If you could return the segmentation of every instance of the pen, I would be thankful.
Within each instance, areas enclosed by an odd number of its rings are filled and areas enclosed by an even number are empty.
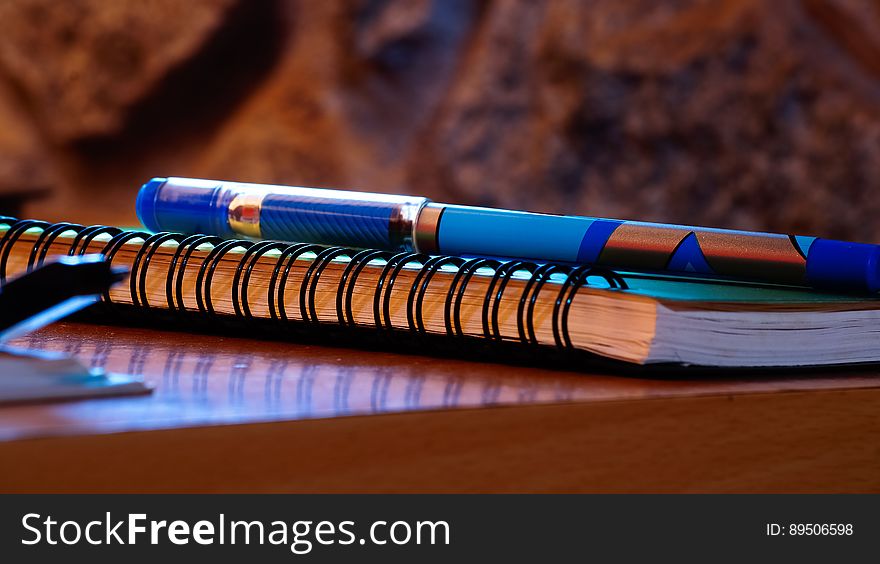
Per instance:
[[[437,203],[428,198],[299,187],[266,185],[174,177],[153,179],[143,185],[137,197],[136,212],[147,229],[211,234],[226,237],[245,237],[448,255],[517,258],[534,261],[595,264],[616,268],[711,276],[815,287],[838,291],[877,292],[880,288],[880,246],[811,237],[621,220],[548,214]]]

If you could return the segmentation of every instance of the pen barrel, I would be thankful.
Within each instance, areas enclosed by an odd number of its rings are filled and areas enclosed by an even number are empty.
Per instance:
[[[240,236],[275,240],[391,250],[412,250],[415,224],[420,209],[429,201],[425,198],[313,188],[265,185],[180,178],[158,178],[146,183],[138,195],[137,212],[144,225],[154,231],[179,231],[189,233],[205,233],[228,237]]]
[[[575,264],[595,264],[617,269],[751,280],[761,282],[814,287],[838,291],[877,292],[880,288],[880,246],[789,235],[573,216],[564,216],[465,206],[430,204],[422,211],[417,232],[434,233],[428,250],[417,237],[418,250],[442,254],[527,259],[537,262],[559,261]]]

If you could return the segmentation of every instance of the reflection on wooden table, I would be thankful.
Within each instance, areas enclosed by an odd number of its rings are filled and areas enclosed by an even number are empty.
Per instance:
[[[787,377],[769,372],[742,377],[682,378],[639,378],[608,374],[581,373],[422,356],[248,339],[86,324],[60,323],[12,343],[17,346],[70,353],[89,366],[142,376],[156,388],[151,396],[102,399],[50,404],[14,406],[0,410],[0,440],[64,434],[131,431],[179,427],[377,414],[381,413],[522,404],[620,400],[796,390],[871,387],[880,385],[873,372],[851,372],[838,376],[822,375]]]

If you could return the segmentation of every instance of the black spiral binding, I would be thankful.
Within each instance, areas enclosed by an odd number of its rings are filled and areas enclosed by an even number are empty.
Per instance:
[[[200,312],[213,315],[215,314],[212,301],[211,287],[214,274],[222,259],[227,253],[236,248],[243,248],[247,249],[253,246],[255,243],[249,241],[237,240],[226,240],[216,245],[202,262],[199,269],[196,281],[196,291],[195,291],[197,306]]]
[[[553,274],[560,273],[568,273],[572,270],[569,266],[551,263],[543,265],[536,269],[523,291],[519,302],[517,318],[518,324],[518,333],[522,342],[538,345],[538,341],[534,327],[534,310],[538,294]],[[525,307],[526,301],[528,301],[527,310]]]
[[[464,263],[452,280],[444,307],[444,318],[447,334],[463,337],[464,333],[461,324],[460,309],[467,285],[476,272],[482,268],[489,268],[496,271],[502,267],[502,263],[495,259],[481,258],[475,258]],[[454,319],[454,331],[450,323]],[[454,303],[454,312],[451,311]]]
[[[356,325],[352,310],[352,301],[357,279],[366,266],[371,262],[377,260],[389,261],[395,254],[389,251],[373,250],[365,250],[352,257],[350,262],[342,274],[337,292],[337,316],[341,325],[347,325],[352,326]],[[344,306],[342,301],[344,291]],[[344,321],[342,316],[343,312],[345,316]]]
[[[268,294],[270,315],[273,319],[279,319],[279,317],[285,322],[289,321],[284,303],[285,297],[285,291],[288,279],[294,263],[301,256],[309,252],[318,253],[326,248],[318,245],[303,243],[296,243],[291,245],[281,253],[273,271],[270,281]],[[273,301],[273,295],[277,300],[277,313],[275,310],[275,305]],[[280,270],[281,274],[279,278],[279,270],[282,264],[284,264],[284,269]],[[277,285],[277,294],[275,289]]]
[[[588,284],[588,279],[593,276],[601,277],[608,283],[610,288],[617,289],[626,289],[627,285],[624,279],[617,273],[605,268],[587,265],[582,265],[573,270],[566,279],[559,291],[554,305],[552,326],[555,342],[558,348],[574,349],[568,330],[568,316],[571,304],[579,288]],[[560,318],[558,314],[560,304],[564,301]],[[560,334],[564,341],[560,341]]]
[[[119,234],[123,231],[116,227],[101,225],[93,225],[79,230],[73,240],[68,251],[68,256],[73,256],[86,254],[89,246],[95,239],[101,235],[110,235],[112,237]]]
[[[130,274],[129,281],[130,289],[132,300],[135,306],[139,306],[145,309],[149,309],[148,299],[146,289],[146,282],[149,265],[152,258],[163,244],[173,240],[179,244],[183,239],[182,235],[174,233],[160,233],[148,237],[136,254],[133,263]]]
[[[288,246],[288,244],[274,241],[262,241],[248,248],[241,261],[244,268],[237,268],[233,280],[233,304],[234,310],[237,316],[242,318],[249,319],[253,318],[249,305],[248,295],[249,284],[252,272],[261,257],[271,250],[281,250]]]
[[[33,228],[39,228],[44,229],[50,226],[49,222],[34,220],[20,220],[13,223],[0,239],[0,284],[6,283],[7,267],[8,259],[12,248],[17,240],[27,231]]]
[[[182,283],[185,270],[189,260],[198,247],[207,244],[215,246],[224,240],[220,237],[204,235],[191,235],[180,242],[170,262],[168,274],[166,278],[166,298],[169,307],[172,311],[185,312]],[[175,296],[177,301],[175,305]]]
[[[81,231],[84,227],[80,225],[63,222],[57,223],[43,230],[34,244],[29,257],[27,265],[27,271],[30,272],[33,268],[41,266],[45,259],[47,253],[54,240],[64,232],[72,230],[76,230]]]
[[[537,264],[527,261],[510,261],[498,268],[493,276],[486,294],[484,300],[482,312],[482,320],[484,335],[487,339],[494,339],[499,342],[503,340],[501,333],[498,319],[501,301],[503,296],[504,290],[511,279],[516,272],[527,271],[532,275],[537,267]],[[499,280],[501,281],[492,303],[491,312],[491,335],[490,330],[489,302],[492,297],[492,293]]]
[[[206,245],[212,246],[204,258],[200,258],[195,287],[196,308],[203,314],[214,315],[211,286],[216,271],[226,255],[235,249],[244,249],[232,280],[231,295],[235,317],[247,321],[256,321],[249,305],[249,285],[254,268],[268,252],[278,251],[268,285],[267,299],[270,319],[282,323],[290,321],[284,301],[289,277],[296,261],[309,252],[315,255],[299,284],[299,312],[303,324],[315,326],[328,323],[319,318],[315,301],[321,277],[329,265],[341,257],[349,258],[336,286],[336,321],[339,326],[355,326],[352,302],[357,280],[367,265],[381,260],[383,266],[372,293],[373,322],[376,329],[385,332],[400,330],[392,322],[390,311],[391,297],[397,277],[409,265],[419,263],[420,268],[406,294],[407,330],[418,335],[428,335],[423,314],[425,297],[432,280],[441,269],[451,266],[456,268],[443,303],[444,326],[447,336],[466,337],[461,324],[461,308],[469,283],[480,269],[492,269],[482,301],[481,314],[482,335],[488,342],[504,341],[499,320],[500,305],[511,280],[522,272],[529,274],[518,300],[516,319],[518,340],[525,344],[538,344],[534,321],[534,311],[539,294],[554,275],[565,276],[558,288],[553,306],[551,326],[555,345],[560,349],[574,349],[569,332],[569,312],[578,289],[591,284],[590,279],[599,276],[611,289],[627,289],[626,281],[613,271],[592,265],[539,264],[521,260],[501,261],[490,258],[464,258],[449,256],[429,256],[421,253],[355,249],[273,241],[224,240],[216,236],[126,231],[103,225],[86,226],[70,223],[55,223],[0,216],[0,222],[9,227],[0,237],[0,283],[5,282],[9,257],[13,246],[29,229],[41,229],[28,255],[27,270],[43,265],[51,248],[64,233],[76,232],[67,250],[69,256],[84,254],[99,235],[111,236],[100,252],[111,261],[126,244],[137,239],[143,240],[133,260],[129,283],[131,302],[143,312],[155,309],[148,301],[146,282],[151,260],[166,242],[176,242],[166,275],[165,295],[169,311],[186,312],[183,293],[183,279],[189,262],[196,250]],[[108,290],[102,300],[110,307],[113,303]]]
[[[459,268],[466,262],[463,258],[451,256],[435,256],[426,262],[414,281],[407,300],[407,310],[408,322],[410,329],[423,335],[427,333],[422,314],[424,298],[431,280],[438,270],[447,265],[453,265]]]
[[[86,253],[90,244],[99,236],[103,234],[111,235],[111,239],[101,251],[111,261],[117,250],[127,241],[140,236],[145,237],[149,234],[136,232],[123,232],[118,228],[101,225],[86,226],[64,222],[52,224],[36,220],[20,220],[6,216],[0,216],[0,223],[5,223],[9,227],[0,239],[0,284],[5,283],[9,256],[14,245],[29,230],[37,228],[42,230],[33,243],[26,267],[27,272],[43,264],[53,243],[64,233],[71,231],[76,233],[66,252],[67,256],[81,255]],[[102,297],[104,302],[109,306],[111,302],[108,290]]]
[[[418,263],[423,267],[431,257],[422,253],[404,252],[396,255],[389,259],[382,271],[375,289],[373,302],[374,318],[377,330],[384,328],[390,332],[394,329],[390,314],[390,299],[397,276],[407,264]],[[387,287],[383,293],[383,287],[387,280]],[[381,299],[381,316],[380,313],[380,297]]]
[[[329,247],[317,254],[315,258],[305,273],[301,282],[299,296],[299,304],[301,317],[304,322],[310,324],[319,324],[314,298],[314,294],[320,277],[325,268],[336,258],[343,256],[351,257],[354,253],[353,250],[343,247]]]
[[[119,250],[127,243],[135,239],[140,239],[145,240],[151,237],[149,233],[141,231],[123,231],[113,236],[105,245],[101,252],[104,256],[106,260],[112,263],[113,259]],[[109,288],[102,296],[102,300],[109,309],[114,309],[115,305],[110,296]],[[136,297],[132,294],[132,298],[133,304]]]

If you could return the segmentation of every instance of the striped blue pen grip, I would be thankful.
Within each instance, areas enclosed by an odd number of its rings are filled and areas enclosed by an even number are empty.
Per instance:
[[[280,194],[268,194],[262,201],[259,223],[262,238],[289,241],[303,241],[321,244],[371,248],[395,248],[401,244],[394,240],[395,231],[391,228],[398,206],[386,203],[361,202],[354,204],[348,202],[323,198]]]

